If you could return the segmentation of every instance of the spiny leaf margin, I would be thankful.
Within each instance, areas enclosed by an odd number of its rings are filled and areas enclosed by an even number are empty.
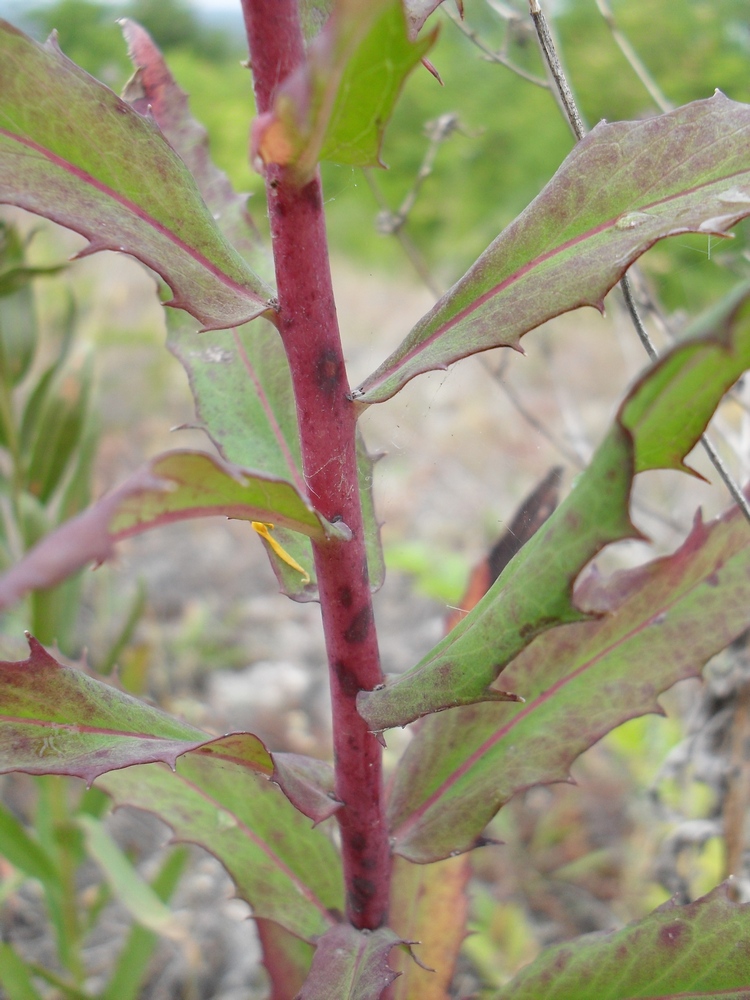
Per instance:
[[[750,365],[750,310],[738,309],[729,324],[716,333],[682,342],[644,374],[629,392],[610,431],[567,498],[511,562],[478,605],[416,666],[378,690],[358,695],[358,709],[374,731],[405,724],[432,712],[488,700],[508,698],[491,686],[506,665],[540,633],[556,625],[578,621],[587,617],[570,602],[574,581],[586,564],[608,543],[639,536],[629,517],[629,497],[634,473],[656,468],[686,470],[683,457],[693,448],[724,393]]]
[[[646,917],[618,931],[592,934],[547,949],[508,984],[492,995],[491,1000],[537,1000],[542,996],[557,1000],[600,1000],[605,983],[607,1000],[630,1000],[634,997],[674,1000],[747,1000],[750,996],[750,905],[731,902],[729,884],[723,884],[707,895],[685,906],[668,903]]]
[[[667,114],[636,122],[601,123],[577,144],[544,190],[480,257],[469,270],[416,325],[390,357],[351,394],[361,407],[390,398],[417,374],[444,368],[457,360],[494,347],[518,347],[521,336],[557,315],[587,305],[603,310],[603,298],[636,259],[660,239],[687,231],[721,235],[750,213],[750,158],[747,153],[750,128],[750,106],[731,101],[718,91],[712,98],[695,102]]]
[[[0,201],[13,204],[81,233],[90,241],[81,255],[107,249],[131,254],[162,276],[175,295],[169,304],[192,313],[206,328],[227,328],[269,311],[272,293],[224,237],[200,195],[194,179],[152,119],[141,114],[69,60],[60,50],[53,35],[43,46],[0,19]]]
[[[345,525],[328,523],[289,482],[225,463],[206,453],[194,451],[174,451],[159,456],[85,511],[45,537],[13,567],[0,578],[0,608],[15,602],[28,591],[54,585],[91,562],[99,564],[112,557],[116,542],[160,525],[202,516],[218,516],[277,524],[321,541],[329,540],[346,541],[351,536]]]
[[[577,602],[597,617],[543,632],[506,667],[503,680],[526,699],[522,706],[488,703],[459,708],[423,720],[400,762],[389,794],[388,817],[394,852],[418,863],[427,863],[484,844],[483,829],[511,796],[531,786],[569,780],[569,767],[582,752],[622,722],[649,713],[663,714],[657,696],[679,680],[698,675],[706,662],[747,630],[750,614],[750,528],[737,507],[707,525],[698,517],[688,538],[675,553],[602,581],[593,569],[576,589]],[[633,665],[647,664],[645,671],[635,671]]]

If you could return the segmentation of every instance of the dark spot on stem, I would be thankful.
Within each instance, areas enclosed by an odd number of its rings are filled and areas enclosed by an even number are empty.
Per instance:
[[[351,607],[353,600],[353,595],[351,589],[347,584],[339,588],[339,599],[341,606],[347,609]]]
[[[311,208],[313,212],[319,212],[321,209],[320,190],[316,179],[307,185],[302,190],[301,195]]]
[[[359,876],[355,876],[352,881],[352,888],[348,895],[353,909],[357,912],[362,912],[366,904],[373,896],[375,892],[375,885],[372,880]]]
[[[355,679],[344,661],[338,660],[334,663],[333,668],[342,694],[346,697],[351,699],[355,699],[360,689]]]
[[[352,849],[359,854],[365,849],[366,841],[364,834],[360,833],[355,833],[350,836],[349,842]]]
[[[367,638],[372,622],[372,609],[368,604],[355,614],[344,634],[344,638],[348,643],[355,644],[361,643]]]
[[[315,377],[318,388],[327,396],[332,396],[338,389],[341,379],[341,371],[338,356],[332,349],[326,348],[320,354],[316,364]]]

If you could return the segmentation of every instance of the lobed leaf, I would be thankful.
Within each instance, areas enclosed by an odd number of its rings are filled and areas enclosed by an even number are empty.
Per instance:
[[[173,828],[175,840],[199,844],[219,859],[233,879],[240,895],[252,906],[254,916],[277,922],[289,932],[311,943],[335,924],[335,914],[343,907],[343,886],[339,859],[328,837],[301,815],[275,786],[236,762],[203,754],[190,754],[178,761],[175,775],[157,764],[107,773],[97,783],[120,805],[126,804],[154,813]]]
[[[634,122],[600,123],[573,149],[549,184],[415,327],[395,352],[351,394],[363,404],[378,403],[394,395],[414,376],[500,345],[518,348],[520,336],[554,316],[588,304],[602,310],[604,296],[639,256],[661,238],[689,231],[720,235],[750,213],[750,157],[748,153],[750,106],[734,102],[719,93],[661,116]]]
[[[41,46],[5,21],[0,23],[0,200],[27,209],[83,234],[90,242],[84,254],[106,249],[130,253],[157,272],[173,290],[171,305],[190,311],[206,328],[226,328],[267,312],[271,291],[222,234],[188,170],[152,118],[142,115],[62,55],[53,36]]]
[[[723,885],[685,907],[667,903],[648,916],[616,932],[596,933],[547,949],[508,984],[492,995],[492,1000],[561,1000],[629,1000],[634,997],[667,1000],[745,1000],[750,996],[750,906],[734,904],[730,899],[727,885]]]
[[[525,697],[525,690],[513,686],[507,669],[502,678],[503,691],[490,687],[507,664],[546,628],[587,617],[570,602],[574,581],[586,564],[608,543],[638,536],[629,519],[628,504],[633,475],[638,471],[657,468],[685,469],[683,457],[692,449],[722,396],[750,364],[750,309],[735,312],[734,322],[714,335],[683,342],[637,381],[621,407],[613,427],[569,495],[507,567],[477,606],[417,665],[379,690],[359,694],[357,707],[373,731],[404,724],[428,713],[487,700],[507,700],[513,693]]]
[[[329,1000],[333,997],[345,997],[349,1000],[378,1000],[396,975],[387,963],[388,954],[394,946],[400,943],[399,938],[387,926],[374,931],[361,931],[348,924],[340,924],[325,933],[318,942],[310,973],[296,1000]]]
[[[98,783],[119,804],[127,803],[153,812],[174,828],[176,838],[200,844],[221,860],[258,916],[276,921],[292,933],[311,941],[334,923],[331,913],[342,906],[343,890],[337,855],[329,839],[317,830],[269,780],[275,770],[272,757],[258,738],[246,732],[214,738],[88,675],[60,664],[30,637],[30,659],[19,663],[0,663],[0,773],[16,770],[34,774],[66,774]],[[95,823],[81,821],[111,879],[124,877]],[[299,776],[303,769],[300,760],[280,763],[279,774]],[[37,876],[46,875],[38,857],[26,850],[26,866],[33,865]],[[307,767],[308,797],[312,797],[311,785],[325,766]],[[157,906],[152,920],[167,919]],[[177,774],[156,765],[166,762]]]
[[[274,780],[297,808],[317,823],[329,817],[341,805],[333,798],[333,769],[324,762],[296,754],[271,755],[257,737],[247,733],[233,733],[217,738],[186,724],[77,669],[61,665],[30,636],[30,659],[17,663],[0,662],[0,684],[3,728],[0,732],[0,774],[14,769],[36,774],[70,774],[90,782],[107,770],[160,760],[173,768],[178,757],[195,749],[203,755],[243,766]],[[16,851],[18,863],[29,873],[39,877],[51,875],[30,841]],[[12,818],[0,812],[0,837]],[[18,840],[16,827],[7,826],[5,838]]]
[[[216,738],[78,670],[61,665],[33,637],[29,637],[30,657],[25,661],[0,663],[0,774],[18,770],[33,774],[64,774],[81,778],[89,784],[106,771],[143,763],[161,761],[173,768],[179,755],[200,749],[204,756],[226,759],[270,777],[273,767],[271,756],[258,738],[248,734],[237,734]]]
[[[750,527],[736,507],[706,526],[698,517],[690,535],[676,553],[602,582],[594,575],[583,582],[579,591],[596,618],[546,631],[513,660],[504,672],[503,682],[524,696],[524,705],[490,703],[466,707],[424,720],[402,759],[390,795],[389,812],[394,852],[422,864],[482,844],[482,829],[512,795],[533,785],[567,780],[569,767],[577,756],[620,723],[640,715],[661,712],[656,696],[679,680],[699,674],[704,663],[748,628],[750,614]],[[634,664],[648,665],[635,671]]]
[[[406,77],[435,41],[436,32],[417,42],[410,41],[401,0],[337,0],[326,24],[309,45],[305,63],[278,88],[272,110],[258,117],[253,124],[252,154],[266,164],[276,163],[290,167],[300,185],[309,182],[320,159],[358,166],[380,165],[379,152],[384,130]]]
[[[213,515],[282,525],[322,541],[327,538],[347,540],[349,536],[345,525],[333,525],[315,511],[290,483],[227,464],[201,452],[175,451],[156,458],[112,492],[44,538],[10,570],[0,578],[0,608],[12,603],[29,590],[52,586],[91,562],[100,563],[111,557],[115,542],[160,525],[190,518]]]

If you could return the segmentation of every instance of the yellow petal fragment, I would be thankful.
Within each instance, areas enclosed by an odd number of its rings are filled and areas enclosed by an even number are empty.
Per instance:
[[[274,526],[273,524],[256,521],[251,522],[253,528],[268,544],[279,558],[302,575],[303,583],[310,583],[310,577],[306,570],[290,555],[270,533]]]

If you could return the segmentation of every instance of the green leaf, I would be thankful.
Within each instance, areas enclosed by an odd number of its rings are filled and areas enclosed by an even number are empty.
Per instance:
[[[131,862],[106,830],[102,822],[89,815],[82,815],[76,820],[83,831],[88,853],[98,865],[113,893],[135,921],[145,928],[176,941],[186,940],[186,929],[146,881],[142,879]]]
[[[327,763],[297,754],[269,754],[262,742],[250,733],[232,733],[218,738],[188,725],[79,670],[61,665],[34,639],[29,638],[30,658],[20,663],[0,662],[0,773],[23,770],[31,774],[68,774],[90,783],[104,772],[134,765],[159,761],[174,767],[178,758],[194,751],[217,762],[224,761],[274,780],[298,811],[319,824],[342,806],[333,793],[333,768]],[[28,874],[52,885],[57,878],[55,868],[11,814],[0,809],[0,845],[9,844],[8,858]],[[82,812],[81,824],[91,842],[89,852],[100,860],[108,848],[98,819],[89,812]]]
[[[187,372],[200,424],[227,461],[279,477],[295,484],[302,495],[306,492],[301,467],[300,447],[291,377],[281,340],[275,328],[261,321],[229,331],[216,331],[198,334],[194,323],[175,314],[168,321],[168,346]],[[269,545],[265,546],[282,592],[300,602],[317,599],[312,550],[308,539],[276,525],[274,534],[279,543],[308,574],[311,582],[305,582],[300,573],[276,555]],[[360,434],[357,440],[358,467],[371,587],[374,591],[381,587],[385,572],[372,491],[374,457],[369,456]]]
[[[33,985],[29,967],[10,945],[0,941],[0,981],[8,1000],[42,1000],[42,996]]]
[[[589,560],[608,543],[638,536],[629,519],[628,502],[634,472],[658,468],[685,469],[683,457],[692,449],[721,397],[750,364],[750,309],[736,313],[736,323],[714,336],[681,343],[636,382],[622,406],[614,425],[570,494],[508,566],[478,605],[416,666],[380,690],[359,694],[358,709],[374,731],[404,724],[431,712],[490,699],[501,700],[508,695],[489,687],[505,667],[536,635],[555,625],[586,617],[570,601],[574,580]],[[526,693],[511,684],[507,670],[500,681],[504,692]]]
[[[302,494],[289,483],[249,470],[224,464],[209,455],[198,452],[169,452],[151,461],[148,473],[140,477],[140,486],[132,489],[126,485],[118,490],[122,497],[108,526],[114,538],[128,537],[156,524],[208,514],[217,514],[246,520],[273,521],[321,541],[331,538],[347,540],[347,530],[330,524],[310,506]]]
[[[60,664],[30,636],[30,658],[20,663],[0,662],[0,773],[18,770],[33,774],[65,774],[82,778],[89,784],[99,775],[109,770],[146,762],[163,761],[173,768],[177,757],[200,747],[205,756],[242,761],[244,766],[270,777],[273,768],[272,760],[260,740],[250,734],[238,734],[217,738],[184,723],[80,671]]]
[[[312,941],[336,923],[332,913],[343,908],[343,888],[339,859],[328,837],[299,813],[273,784],[250,773],[247,768],[226,757],[194,754],[180,759],[175,775],[158,765],[130,768],[107,774],[96,782],[119,804],[128,804],[154,813],[172,827],[177,840],[200,844],[220,860],[233,879],[241,896],[251,905],[255,916],[275,921],[300,938]]]
[[[333,924],[332,911],[342,909],[343,890],[338,858],[330,840],[304,817],[269,779],[274,769],[272,758],[258,738],[246,732],[215,738],[73,668],[63,667],[30,638],[31,657],[22,663],[0,663],[0,773],[16,770],[34,774],[66,774],[94,781],[118,802],[153,811],[173,828],[178,839],[200,844],[219,857],[258,916],[277,921],[293,933],[310,941]],[[100,839],[91,842],[113,877],[111,852],[105,859]],[[82,813],[79,820],[90,835],[95,826]],[[159,761],[177,769],[177,775],[150,763]]]
[[[692,904],[680,907],[669,902],[643,919],[615,932],[591,934],[546,950],[502,989],[492,995],[492,1000],[576,1000],[629,1000],[634,997],[661,1000],[744,1000],[750,995],[750,906],[732,903],[725,884]]]
[[[39,271],[43,273],[48,270],[24,267],[24,246],[16,228],[0,220],[0,376],[9,387],[19,384],[27,373],[36,353],[38,332],[33,294],[30,285],[31,278]]]
[[[431,865],[414,865],[402,858],[394,858],[389,907],[389,925],[402,940],[413,942],[416,960],[408,952],[400,951],[392,956],[390,962],[400,974],[392,989],[394,1000],[445,1000],[449,996],[459,952],[466,938],[469,907],[468,883],[472,872],[469,856],[464,855]]]
[[[297,1000],[329,1000],[333,997],[345,997],[349,1000],[378,1000],[396,975],[387,962],[388,954],[394,946],[401,943],[394,931],[384,927],[374,931],[359,931],[346,923],[330,929],[318,942],[310,973],[299,995]]]
[[[568,769],[578,755],[623,721],[649,713],[662,713],[656,696],[681,679],[698,675],[704,663],[747,629],[750,600],[750,527],[736,506],[708,526],[698,518],[689,537],[674,554],[602,581],[595,570],[577,587],[576,600],[598,616],[594,619],[552,629],[542,634],[506,667],[501,682],[525,697],[522,705],[488,703],[462,708],[423,720],[399,765],[389,801],[389,817],[394,852],[422,864],[482,844],[482,829],[513,794],[536,784],[568,780]],[[647,663],[645,672],[634,668]]]
[[[136,1000],[141,995],[151,957],[158,942],[158,935],[136,924],[132,927],[125,944],[119,955],[113,972],[103,992],[100,996],[100,1000]],[[176,888],[189,857],[188,850],[184,847],[170,851],[164,863],[151,884],[151,887],[161,901],[167,902]]]
[[[69,367],[60,372],[45,395],[43,410],[39,414],[36,436],[31,445],[25,475],[25,487],[44,504],[48,503],[55,491],[60,485],[71,462],[75,459],[86,430],[86,420],[92,380],[92,357],[88,354],[76,368]]]
[[[167,140],[190,171],[219,228],[254,270],[270,280],[273,270],[271,257],[249,215],[247,207],[248,196],[235,193],[226,174],[216,167],[210,157],[207,131],[190,113],[187,96],[177,84],[156,45],[143,27],[128,18],[120,22],[128,47],[128,54],[135,67],[135,73],[127,83],[122,96],[137,112],[155,120]]]
[[[157,457],[118,488],[44,538],[19,563],[0,578],[0,607],[10,604],[30,590],[52,586],[91,562],[100,563],[109,558],[117,541],[160,525],[190,518],[213,515],[282,525],[322,541],[328,538],[346,542],[350,535],[345,525],[332,524],[315,511],[290,483],[228,465],[202,452],[176,451]]]
[[[490,246],[463,277],[413,329],[401,346],[351,395],[365,405],[389,398],[414,376],[433,369],[442,369],[458,359],[495,347],[518,347],[520,336],[554,316],[587,304],[602,309],[604,297],[633,261],[657,241],[669,235],[693,231],[720,236],[750,212],[750,157],[748,153],[750,107],[730,100],[718,91],[714,97],[644,121],[598,124],[573,150],[540,195]]]
[[[410,42],[401,0],[336,0],[330,17],[320,33],[309,45],[305,63],[283,83],[276,93],[273,110],[257,118],[253,127],[253,152],[265,163],[279,163],[290,167],[301,185],[312,177],[319,159],[358,166],[380,165],[379,152],[383,134],[404,81],[435,41],[436,31],[418,42]]]
[[[0,201],[12,203],[82,233],[90,242],[84,253],[107,249],[130,253],[161,275],[173,291],[172,305],[187,310],[208,328],[225,328],[266,312],[271,292],[221,233],[188,170],[154,123],[65,58],[53,38],[41,46],[2,20],[0,34]]]
[[[273,753],[274,771],[272,778],[298,810],[318,824],[331,816],[341,807],[342,802],[336,798],[334,788],[335,777],[333,767],[326,762],[303,755],[291,753]]]
[[[211,331],[199,334],[195,323],[181,314],[170,314],[168,318],[168,346],[186,370],[194,399],[199,426],[207,433],[227,462],[293,482],[302,494],[306,492],[302,475],[299,438],[294,397],[288,363],[278,331],[269,323],[259,321],[227,331]]]
[[[309,972],[315,948],[306,942],[292,935],[276,922],[256,918],[255,922],[262,949],[264,966],[271,982],[271,992],[269,1000],[285,1000],[289,997],[297,996]]]
[[[4,805],[0,804],[0,855],[27,877],[34,878],[47,887],[49,891],[59,892],[61,888],[60,876],[52,860],[42,846],[31,836],[20,822]]]

